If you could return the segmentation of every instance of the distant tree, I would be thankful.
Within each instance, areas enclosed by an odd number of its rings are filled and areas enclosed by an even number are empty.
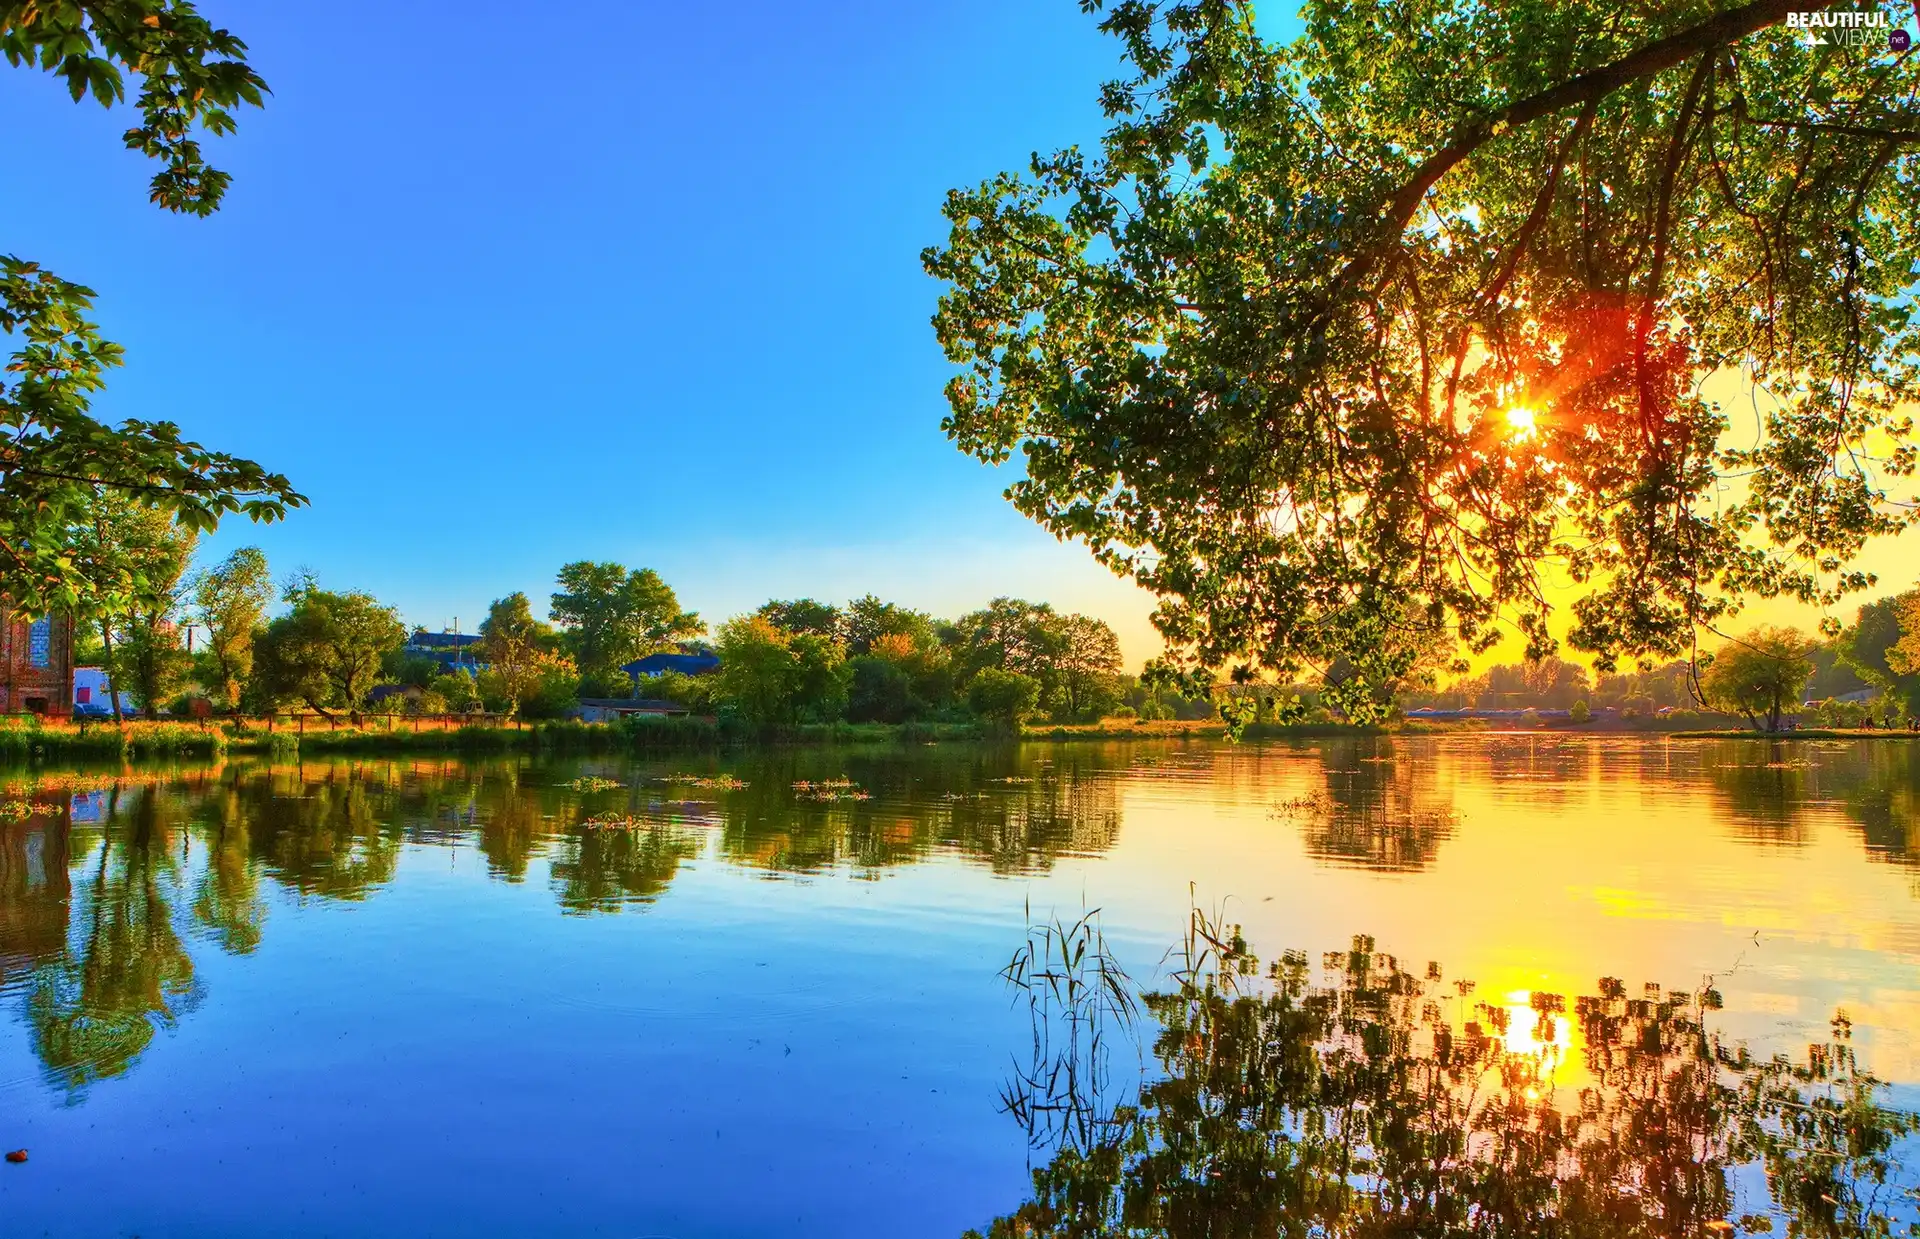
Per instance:
[[[855,721],[896,723],[938,712],[950,705],[953,695],[953,671],[951,653],[940,644],[929,622],[924,628],[882,633],[870,639],[866,653],[849,660],[853,673],[847,717]]]
[[[1468,703],[1481,708],[1529,708],[1568,709],[1574,701],[1586,698],[1592,691],[1589,674],[1584,667],[1552,656],[1540,659],[1492,666],[1480,675],[1455,686],[1469,699]]]
[[[1602,674],[1593,698],[1602,704],[1634,709],[1642,713],[1663,707],[1675,709],[1698,705],[1694,692],[1694,667],[1689,661],[1680,660],[1634,672]]]
[[[715,699],[746,721],[762,724],[785,721],[790,717],[796,667],[786,634],[766,618],[755,615],[732,618],[718,630],[716,645],[721,662],[716,676]]]
[[[253,642],[275,593],[264,553],[257,547],[242,547],[233,552],[219,564],[195,574],[190,583],[194,622],[207,628],[209,634],[202,661],[202,685],[219,705],[230,711],[237,708],[253,669]]]
[[[957,671],[962,682],[968,682],[980,671],[989,667],[1027,675],[1039,682],[1063,650],[1064,639],[1058,624],[1059,616],[1049,604],[1037,604],[1021,599],[1003,597],[994,599],[986,608],[961,616],[953,625],[952,642]]]
[[[1903,619],[1920,601],[1920,589],[1903,593],[1860,606],[1854,624],[1844,630],[1834,645],[1841,661],[1871,685],[1898,702],[1908,714],[1920,713],[1920,668],[1904,669],[1913,665],[1903,659],[1896,667],[1894,653],[1909,633],[1917,631],[1911,619]]]
[[[738,617],[722,626],[716,648],[721,661],[714,689],[715,699],[749,722],[761,724],[833,720],[844,713],[852,674],[839,638],[812,632],[788,633],[760,614]]]
[[[196,534],[211,529],[224,514],[241,512],[256,520],[274,520],[305,501],[284,478],[255,463],[185,441],[174,423],[127,420],[114,427],[91,416],[90,404],[123,354],[88,318],[94,292],[16,256],[0,253],[0,330],[25,342],[0,369],[0,592],[31,612],[85,606],[89,586],[67,540],[101,490],[135,498],[170,515],[181,529]],[[230,178],[203,159],[197,133],[226,134],[234,128],[233,109],[261,104],[266,85],[244,60],[245,44],[225,30],[212,27],[186,0],[92,0],[44,4],[0,0],[0,48],[9,63],[59,75],[76,101],[88,95],[108,107],[125,100],[127,75],[139,79],[138,122],[124,134],[126,146],[162,163],[151,182],[151,201],[169,211],[205,216],[217,208]],[[45,194],[60,178],[42,176],[32,192]]]
[[[1886,651],[1886,660],[1890,669],[1901,676],[1920,677],[1920,590],[1914,590],[1900,596],[1896,605],[1900,638]],[[1909,705],[1909,714],[1920,714],[1920,708]]]
[[[1120,703],[1122,661],[1116,635],[1105,622],[1076,613],[1057,618],[1058,648],[1051,667],[1053,681],[1057,686],[1057,716],[1072,720],[1097,720]]]
[[[1117,640],[1108,624],[1090,617],[1056,612],[1050,605],[1000,597],[981,610],[962,616],[953,626],[954,661],[962,684],[987,667],[1028,676],[1040,686],[1040,706],[1059,720],[1093,717],[1119,703],[1121,665]]]
[[[480,655],[494,674],[493,684],[504,701],[505,713],[518,714],[521,702],[534,693],[550,669],[548,665],[555,635],[551,627],[533,618],[528,597],[520,591],[492,602],[487,618],[480,625]]]
[[[834,637],[840,634],[841,614],[837,608],[810,598],[803,598],[789,601],[771,600],[757,610],[758,615],[789,634],[810,633],[821,636]]]
[[[886,636],[906,637],[916,648],[928,648],[938,644],[937,626],[928,614],[881,600],[871,593],[850,602],[841,614],[841,633],[852,657],[869,653],[875,641]]]
[[[852,672],[845,655],[845,646],[838,637],[803,631],[790,636],[789,646],[794,662],[793,714],[797,722],[830,722],[844,717],[848,702]]]
[[[551,596],[550,618],[566,630],[565,642],[583,677],[611,678],[623,664],[706,631],[697,614],[682,611],[674,591],[651,569],[630,570],[620,564],[580,561],[565,565],[556,577],[560,589]]]
[[[1872,687],[1842,656],[1839,639],[1820,643],[1810,655],[1815,668],[1806,690],[1808,700],[1822,700]]]
[[[72,559],[77,620],[91,624],[101,640],[104,664],[114,691],[109,694],[117,720],[120,715],[120,692],[130,692],[148,717],[184,683],[190,659],[180,647],[177,631],[181,586],[198,534],[175,519],[173,512],[121,491],[95,489],[77,521],[65,534]]]
[[[482,708],[481,695],[474,678],[463,671],[454,671],[434,677],[428,687],[429,692],[437,695],[445,704],[445,712],[466,713]]]
[[[1708,704],[1743,715],[1758,730],[1777,731],[1784,711],[1800,702],[1802,691],[1814,669],[1810,656],[1815,642],[1793,629],[1759,627],[1717,650],[1701,681]]]
[[[563,655],[547,651],[537,651],[516,665],[512,696],[504,675],[497,665],[481,672],[475,681],[482,700],[488,708],[528,718],[559,718],[575,705],[580,694],[580,678],[572,661]]]
[[[987,666],[974,675],[968,684],[967,697],[969,708],[978,716],[1011,728],[1036,710],[1040,699],[1041,687],[1039,681],[1029,675]]]
[[[848,718],[855,722],[899,723],[914,717],[920,708],[914,692],[911,677],[900,662],[868,654],[848,660],[852,676],[849,688]]]
[[[289,613],[270,622],[256,648],[257,673],[269,699],[301,702],[327,717],[333,709],[346,709],[355,720],[382,667],[384,657],[406,640],[407,632],[396,610],[359,591],[343,593],[322,590],[309,580],[292,586],[287,595]]]

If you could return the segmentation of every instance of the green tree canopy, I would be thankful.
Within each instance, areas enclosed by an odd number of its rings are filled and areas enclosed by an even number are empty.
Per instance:
[[[843,644],[835,637],[812,632],[789,633],[758,613],[733,619],[720,628],[716,644],[720,661],[713,698],[738,716],[755,724],[831,721],[841,716],[847,705],[852,672],[847,663]]]
[[[905,636],[918,648],[930,648],[938,642],[937,626],[928,614],[893,603],[883,601],[872,593],[850,601],[842,613],[840,630],[852,655],[867,654],[876,640],[886,636]]]
[[[557,577],[558,590],[551,596],[550,618],[566,630],[566,642],[583,676],[608,677],[624,664],[677,641],[702,635],[706,628],[696,613],[682,611],[674,592],[652,568],[630,570],[620,564],[580,561],[564,565]]]
[[[94,628],[101,640],[104,660],[114,691],[109,698],[118,719],[121,693],[130,691],[148,716],[183,684],[188,656],[180,649],[175,628],[181,585],[198,536],[178,521],[172,511],[125,492],[94,487],[72,514],[75,519],[63,534],[70,570],[72,606],[76,619]]]
[[[203,665],[203,686],[211,697],[229,710],[237,708],[243,691],[253,672],[253,642],[275,593],[264,552],[256,547],[240,547],[215,566],[196,573],[191,583],[194,622],[209,630]]]
[[[300,702],[326,716],[331,709],[344,709],[357,716],[382,667],[383,658],[406,640],[407,632],[395,609],[360,591],[341,593],[323,590],[309,580],[295,585],[287,594],[289,613],[272,621],[261,636],[256,652],[262,689],[270,700]]]
[[[1039,706],[1061,721],[1095,716],[1119,704],[1121,662],[1117,639],[1105,622],[1082,615],[1057,612],[1050,605],[1000,597],[981,610],[963,616],[953,624],[950,635],[959,676],[963,684],[988,667],[1034,679],[1039,686]]]
[[[1393,651],[1407,663],[1436,630],[1484,651],[1510,623],[1537,657],[1552,651],[1557,608],[1571,607],[1570,643],[1609,671],[1620,658],[1675,657],[1754,594],[1825,603],[1870,582],[1853,557],[1913,517],[1889,490],[1916,462],[1906,402],[1916,395],[1920,56],[1874,47],[1818,47],[1783,25],[1789,11],[1831,7],[1814,1],[1497,4],[1307,2],[1301,39],[1279,46],[1260,36],[1246,2],[1094,0],[1128,67],[1099,93],[1111,126],[1096,150],[1067,149],[947,197],[950,236],[923,261],[947,287],[933,321],[954,364],[945,429],[961,449],[991,463],[1024,458],[1009,497],[1021,511],[1154,591],[1173,670],[1260,667],[1282,676]],[[1735,433],[1699,382],[1724,371],[1764,392],[1757,427]],[[1399,675],[1391,657],[1364,684]]]
[[[518,714],[522,703],[538,693],[546,679],[554,673],[556,660],[551,652],[556,640],[552,627],[533,618],[528,597],[520,591],[492,601],[487,618],[480,623],[481,653],[490,668],[486,686],[498,690],[509,714]]]
[[[1758,729],[1764,719],[1766,730],[1777,731],[1783,711],[1797,704],[1814,668],[1810,655],[1815,643],[1796,630],[1760,627],[1719,649],[1701,679],[1701,688],[1709,704],[1743,715]]]
[[[0,254],[0,330],[19,339],[0,377],[0,590],[28,611],[80,605],[82,584],[65,538],[100,487],[138,496],[194,533],[209,530],[225,514],[241,512],[256,520],[275,520],[306,501],[284,477],[246,460],[187,441],[173,422],[127,419],[115,427],[92,417],[89,406],[123,353],[87,318],[94,292],[14,255]],[[266,85],[244,60],[245,44],[225,30],[214,28],[186,0],[0,0],[0,50],[12,66],[35,68],[63,77],[75,101],[89,94],[108,108],[125,99],[127,75],[139,79],[139,122],[124,134],[127,146],[162,163],[151,182],[151,200],[166,210],[204,216],[217,209],[230,177],[205,163],[196,133],[231,133],[234,107],[261,104]]]
[[[810,598],[791,600],[771,600],[760,607],[756,613],[787,633],[811,633],[822,636],[833,637],[840,634],[843,616],[837,607]]]
[[[1920,712],[1920,668],[1901,663],[1896,652],[1908,632],[1920,631],[1911,614],[1916,603],[1920,603],[1920,588],[1860,606],[1854,624],[1843,631],[1837,643],[1840,659],[1866,681],[1900,702],[1909,714]]]
[[[1032,676],[995,667],[985,667],[972,677],[967,686],[967,701],[970,709],[977,715],[1012,728],[1037,708],[1041,695],[1041,683]]]

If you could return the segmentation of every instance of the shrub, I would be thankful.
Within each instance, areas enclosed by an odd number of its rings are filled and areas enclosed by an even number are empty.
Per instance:
[[[988,666],[974,676],[967,689],[968,704],[976,715],[1009,727],[1015,726],[1037,708],[1041,685],[1033,677]]]

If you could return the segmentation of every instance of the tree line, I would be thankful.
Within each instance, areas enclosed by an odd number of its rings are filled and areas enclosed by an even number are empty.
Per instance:
[[[1785,717],[1811,701],[1811,721],[1828,726],[1905,725],[1920,715],[1920,586],[1860,606],[1851,625],[1830,624],[1817,636],[1792,627],[1758,626],[1732,637],[1712,653],[1594,677],[1585,666],[1555,657],[1494,666],[1436,689],[1416,689],[1401,695],[1402,707],[1555,709],[1583,715],[1600,708],[1612,708],[1629,717],[1674,709],[1709,708],[1742,716],[1756,727],[1777,730]]]
[[[203,699],[214,713],[258,715],[288,708],[354,716],[371,709],[433,713],[485,711],[530,718],[561,716],[581,699],[658,698],[696,713],[730,716],[751,724],[986,720],[1009,726],[1037,716],[1059,723],[1093,721],[1117,712],[1169,717],[1205,704],[1157,694],[1124,677],[1117,637],[1104,621],[1009,597],[949,621],[870,594],[838,606],[808,598],[774,600],[712,628],[652,569],[581,560],[560,568],[542,620],[524,591],[495,599],[457,666],[415,647],[398,610],[365,591],[330,589],[308,572],[276,583],[259,548],[240,548],[217,563],[190,571],[197,533],[138,501],[101,497],[78,592],[76,657],[100,664],[146,716]],[[629,675],[624,668],[651,653],[715,654],[719,666],[709,674]]]

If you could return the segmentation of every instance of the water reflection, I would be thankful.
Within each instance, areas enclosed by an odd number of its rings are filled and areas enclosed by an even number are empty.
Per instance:
[[[1920,743],[1787,744],[1590,741],[1535,735],[1445,739],[1369,738],[1259,747],[1080,745],[837,752],[807,750],[655,762],[390,760],[19,775],[0,787],[0,993],[19,1013],[49,1083],[71,1097],[127,1069],[201,998],[195,953],[251,954],[289,903],[369,900],[402,879],[407,850],[431,847],[471,853],[494,881],[531,884],[565,914],[645,913],[696,865],[715,862],[780,878],[838,875],[868,880],[936,858],[995,875],[1042,875],[1069,858],[1099,857],[1120,843],[1126,798],[1147,785],[1160,806],[1244,802],[1256,818],[1279,799],[1280,836],[1322,866],[1405,875],[1437,869],[1450,848],[1465,848],[1474,816],[1507,801],[1528,813],[1556,805],[1563,817],[1627,793],[1671,798],[1711,832],[1779,850],[1849,836],[1874,860],[1920,875]],[[1552,873],[1578,869],[1578,852],[1529,859]],[[1171,881],[1185,879],[1186,853],[1162,854]]]
[[[196,939],[228,954],[248,955],[262,943],[275,899],[361,902],[394,882],[408,846],[475,847],[494,879],[519,883],[539,866],[562,912],[599,915],[659,900],[685,865],[711,850],[728,863],[799,876],[840,868],[865,876],[942,853],[955,854],[1003,873],[1037,872],[1062,855],[1098,853],[1117,838],[1119,813],[1114,784],[1086,758],[964,750],[934,755],[773,754],[739,764],[734,772],[592,763],[350,761],[21,777],[8,784],[0,801],[16,808],[0,821],[0,992],[17,994],[47,1083],[77,1101],[93,1083],[129,1071],[160,1030],[171,1027],[201,999],[192,952]]]
[[[1457,819],[1450,790],[1439,784],[1439,766],[1422,753],[1385,738],[1329,741],[1323,750],[1324,791],[1284,802],[1277,814],[1300,829],[1310,854],[1320,858],[1385,871],[1411,871],[1429,865],[1454,831]]]
[[[136,791],[124,797],[118,787],[109,793],[108,816],[81,867],[92,871],[72,882],[72,911],[63,951],[33,969],[28,979],[25,1009],[35,1051],[49,1080],[76,1097],[94,1082],[123,1073],[150,1043],[158,1029],[168,1027],[200,1001],[194,966],[173,914],[183,890],[182,868],[171,846],[179,821],[172,798]]]
[[[1883,1085],[1856,1065],[1845,1017],[1801,1058],[1756,1059],[1712,1031],[1717,992],[1665,993],[1651,985],[1637,998],[1610,977],[1572,1005],[1544,992],[1487,1001],[1431,963],[1417,974],[1364,938],[1325,958],[1317,978],[1304,953],[1287,953],[1260,975],[1236,930],[1220,931],[1197,913],[1171,987],[1142,998],[1156,1024],[1153,1072],[1125,1104],[1058,1094],[1111,1075],[1110,1051],[1066,1031],[1036,1027],[1035,1045],[1065,1046],[1084,1060],[1017,1077],[1005,1108],[1032,1133],[1035,1109],[1082,1116],[1057,1128],[1051,1160],[1032,1173],[1033,1198],[990,1225],[987,1236],[1430,1236],[1694,1236],[1736,1231],[1830,1237],[1892,1235],[1920,1225],[1920,1196],[1901,1164],[1902,1142],[1920,1131],[1920,1116],[1886,1105]],[[1033,1000],[1030,978],[1011,974],[1042,1024],[1087,1018],[1073,1003]],[[1047,979],[1054,996],[1061,971],[1082,979],[1099,975],[1098,939],[1082,934],[1087,950]]]

